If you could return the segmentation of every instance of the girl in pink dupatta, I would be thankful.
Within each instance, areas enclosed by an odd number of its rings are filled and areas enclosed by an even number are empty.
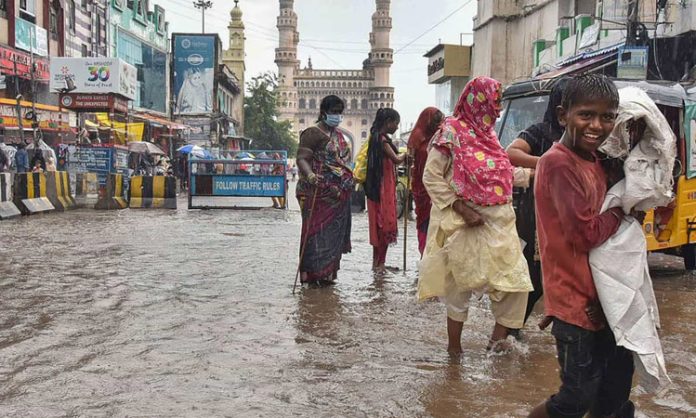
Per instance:
[[[419,301],[437,297],[447,304],[448,352],[461,354],[461,332],[468,313],[468,303],[472,293],[487,293],[496,322],[488,345],[489,349],[506,349],[507,345],[500,343],[507,338],[509,330],[521,327],[524,317],[528,292],[533,290],[515,226],[515,215],[511,203],[513,175],[513,168],[494,131],[494,125],[500,111],[501,84],[489,77],[478,77],[468,83],[459,100],[453,116],[446,119],[432,141],[434,149],[429,153],[423,176],[423,182],[432,200],[431,217],[425,251],[421,265],[418,293]]]

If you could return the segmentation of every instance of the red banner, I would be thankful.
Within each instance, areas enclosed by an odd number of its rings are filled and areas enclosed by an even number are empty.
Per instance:
[[[0,46],[0,68],[5,75],[18,75],[22,78],[31,79],[31,58],[30,54],[16,50],[10,47]],[[50,72],[48,61],[35,55],[34,60],[36,66],[36,70],[34,74],[35,79],[41,81],[48,81]],[[18,74],[15,74],[15,60]]]

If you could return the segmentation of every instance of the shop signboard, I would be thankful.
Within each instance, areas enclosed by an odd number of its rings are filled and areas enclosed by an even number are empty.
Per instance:
[[[135,98],[137,86],[137,71],[135,67],[117,58],[76,58],[52,57],[50,64],[50,91],[59,92],[65,89],[68,84],[67,79],[71,80],[75,87],[72,93],[118,94],[132,100]]]
[[[70,119],[67,111],[63,112],[39,109],[37,113],[39,128],[49,131],[62,130],[70,130]],[[0,103],[0,126],[13,128],[18,127],[17,118],[17,112],[16,105],[4,103]],[[22,108],[22,114],[31,108],[29,108],[23,105]],[[30,125],[28,121],[24,121],[24,126],[27,127]]]
[[[214,78],[217,55],[217,49],[219,45],[219,38],[215,35],[200,35],[174,34],[172,38],[173,48],[173,81],[175,100],[175,114],[210,114],[213,110],[213,98]]]
[[[113,94],[91,94],[69,93],[60,94],[60,103],[62,107],[73,110],[80,111],[108,112],[112,111],[124,113],[128,112],[128,102],[123,97]]]
[[[5,75],[17,75],[22,78],[27,79],[31,79],[31,64],[32,62],[30,54],[10,47],[0,46],[0,68]],[[45,58],[35,57],[34,61],[35,67],[34,76],[36,80],[45,81],[49,79],[49,66],[48,62]]]
[[[48,38],[46,29],[37,26],[21,18],[17,17],[15,21],[15,46],[20,49],[42,56],[48,56]]]
[[[107,144],[96,144],[94,145],[82,145],[71,147],[68,152],[68,161],[69,171],[73,172],[82,173],[88,172],[97,173],[100,185],[104,185],[108,174],[128,174],[128,149],[122,146]]]
[[[646,80],[647,76],[647,72],[649,56],[649,50],[647,46],[624,46],[619,48],[617,64],[617,77],[621,79]]]
[[[177,122],[181,123],[189,127],[188,141],[192,142],[205,144],[210,142],[211,138],[210,136],[211,132],[210,126],[212,121],[208,118],[187,118],[185,119],[177,120]]]

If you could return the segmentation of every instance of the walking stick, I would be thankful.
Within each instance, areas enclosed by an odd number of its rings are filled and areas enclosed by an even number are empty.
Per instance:
[[[304,257],[307,241],[307,234],[312,217],[317,195],[319,191],[319,186],[318,181],[315,187],[314,194],[312,199],[312,203],[307,220],[305,230],[303,243],[302,241],[301,245],[300,256],[296,273],[293,286],[292,293],[294,296],[295,292],[298,278],[300,274],[301,266]],[[321,163],[318,171],[321,172]]]
[[[406,169],[407,175],[406,200],[404,204],[405,208],[403,218],[404,216],[404,233],[403,264],[403,269],[404,273],[406,272],[407,260],[407,231],[408,217],[410,213],[410,189],[411,173],[411,169],[408,156],[407,158],[407,165]]]

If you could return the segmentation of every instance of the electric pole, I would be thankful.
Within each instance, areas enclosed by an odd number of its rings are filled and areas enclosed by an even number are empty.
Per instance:
[[[205,33],[205,11],[210,8],[212,7],[212,1],[208,0],[198,0],[193,2],[194,7],[198,9],[201,9],[202,15],[202,33]]]
[[[37,63],[36,65],[34,53],[35,41],[34,32],[30,30],[30,71],[31,83],[32,105],[32,135],[35,151],[38,150],[38,140],[37,136],[38,120],[36,110],[36,85],[35,74]]]

